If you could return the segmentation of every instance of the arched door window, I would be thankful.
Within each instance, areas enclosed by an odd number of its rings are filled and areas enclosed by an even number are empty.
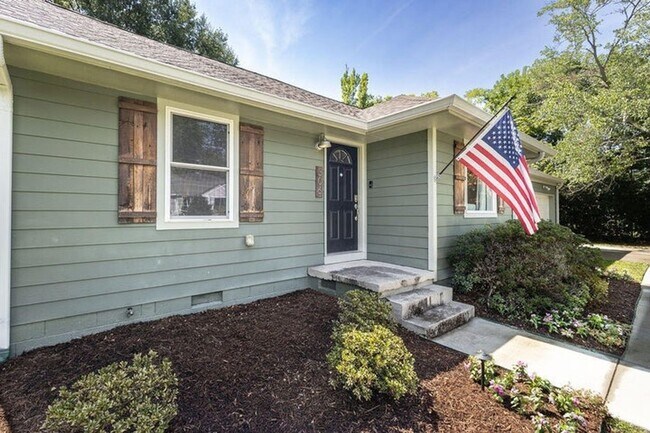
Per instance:
[[[346,150],[342,149],[336,149],[331,153],[329,161],[331,162],[349,165],[352,165],[352,159],[350,155]]]

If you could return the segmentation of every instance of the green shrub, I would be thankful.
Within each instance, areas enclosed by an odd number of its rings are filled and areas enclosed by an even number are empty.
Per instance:
[[[340,335],[340,339],[335,345],[327,357],[329,364],[336,373],[335,385],[340,386],[349,391],[359,400],[370,400],[375,393],[386,394],[397,400],[407,394],[413,393],[417,390],[418,379],[414,369],[414,359],[412,355],[406,348],[401,338],[383,326],[375,325],[368,331],[350,328]]]
[[[391,317],[391,305],[385,300],[380,298],[378,293],[372,292],[365,290],[350,290],[343,297],[339,299],[339,305],[340,311],[338,317],[338,324],[343,325],[351,325],[359,329],[369,331],[376,325],[380,325],[391,330],[395,330],[395,324]]]
[[[459,237],[448,258],[454,271],[453,282],[456,289],[465,292],[477,292],[487,306],[498,313],[526,320],[533,314],[542,314],[553,309],[583,309],[589,301],[602,299],[607,294],[607,283],[601,276],[602,259],[598,250],[586,246],[587,240],[564,227],[545,221],[540,222],[538,232],[532,236],[525,235],[518,221],[509,221],[502,224],[487,226],[470,232]]]
[[[178,412],[176,403],[178,380],[172,369],[171,362],[165,357],[160,363],[156,362],[158,355],[153,350],[146,355],[136,354],[131,364],[124,361],[109,365],[97,371],[83,376],[69,388],[61,386],[58,398],[48,408],[46,420],[43,426],[44,430],[54,432],[134,432],[138,433],[153,432],[164,432],[170,422]]]

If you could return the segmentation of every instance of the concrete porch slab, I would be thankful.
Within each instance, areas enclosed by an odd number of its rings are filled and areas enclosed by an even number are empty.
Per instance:
[[[353,261],[312,267],[308,268],[308,275],[316,278],[350,284],[379,293],[383,296],[399,293],[431,282],[435,276],[434,272],[409,267],[367,260]]]

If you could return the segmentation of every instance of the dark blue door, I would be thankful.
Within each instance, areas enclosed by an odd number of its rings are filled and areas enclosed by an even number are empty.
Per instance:
[[[328,229],[327,236],[327,252],[331,253],[347,251],[354,251],[358,249],[358,201],[357,148],[333,144],[327,151],[327,225]]]

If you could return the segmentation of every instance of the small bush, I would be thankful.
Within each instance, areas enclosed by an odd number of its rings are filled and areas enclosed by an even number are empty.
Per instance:
[[[598,250],[586,246],[587,240],[564,227],[545,221],[540,222],[538,232],[532,236],[525,235],[518,221],[509,221],[502,224],[487,226],[460,236],[449,257],[454,272],[453,283],[456,289],[465,292],[478,292],[487,306],[500,314],[527,320],[531,314],[542,314],[553,309],[583,309],[589,301],[602,299],[607,294],[607,283],[601,276],[602,260]]]
[[[376,325],[382,326],[391,330],[395,330],[395,324],[391,317],[391,305],[385,300],[380,298],[378,293],[362,290],[350,290],[339,301],[339,305],[340,311],[338,317],[338,324],[343,325],[351,325],[359,329],[367,331],[372,329]]]
[[[341,334],[339,340],[327,357],[330,366],[335,370],[337,377],[334,381],[334,385],[339,385],[351,392],[358,400],[370,400],[375,393],[386,394],[397,400],[408,394],[414,393],[417,389],[418,379],[414,369],[414,359],[412,355],[406,348],[401,338],[383,326],[375,325],[368,331],[350,328]]]
[[[109,365],[97,371],[83,376],[69,388],[61,386],[58,398],[48,408],[46,420],[43,426],[44,430],[54,432],[133,432],[137,433],[154,432],[164,432],[170,422],[178,412],[176,403],[178,380],[172,369],[171,362],[165,358],[160,363],[156,362],[158,355],[153,350],[146,355],[136,354],[131,364],[124,361]]]

